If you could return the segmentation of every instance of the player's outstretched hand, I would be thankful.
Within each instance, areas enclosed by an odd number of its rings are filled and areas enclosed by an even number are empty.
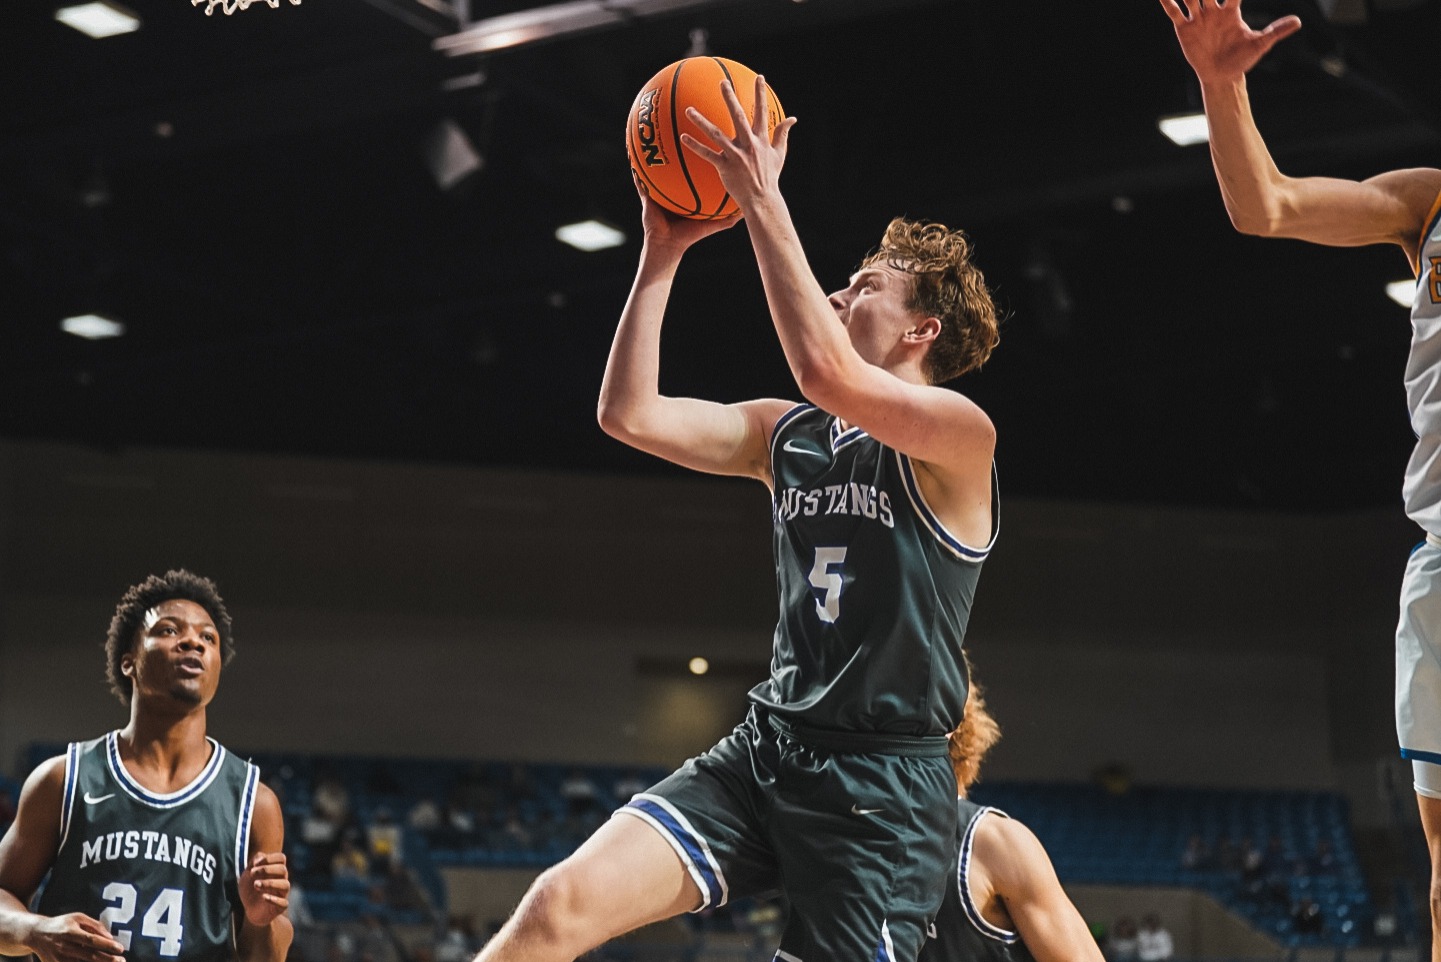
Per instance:
[[[103,923],[83,913],[70,913],[64,915],[45,917],[35,925],[26,944],[42,962],[123,962],[124,947],[117,942]]]
[[[1184,54],[1202,83],[1224,83],[1239,79],[1281,40],[1301,29],[1301,20],[1294,15],[1281,18],[1258,31],[1249,27],[1241,16],[1241,0],[1159,0],[1173,23]]]
[[[656,247],[669,247],[682,251],[703,238],[738,224],[742,216],[738,213],[725,218],[705,219],[690,219],[671,213],[650,198],[645,186],[632,171],[634,182],[642,202],[642,225],[647,244]]]
[[[778,190],[778,179],[787,154],[789,133],[795,122],[794,116],[783,119],[768,137],[769,105],[764,76],[756,75],[752,117],[748,120],[730,80],[721,81],[721,90],[736,132],[734,137],[727,137],[724,132],[693,107],[687,108],[686,114],[720,149],[714,149],[688,134],[681,134],[682,144],[715,166],[723,183],[743,212],[766,192]]]
[[[266,926],[283,914],[288,906],[288,895],[291,887],[286,862],[286,856],[282,853],[270,853],[256,852],[239,879],[239,891],[247,922],[256,927]]]

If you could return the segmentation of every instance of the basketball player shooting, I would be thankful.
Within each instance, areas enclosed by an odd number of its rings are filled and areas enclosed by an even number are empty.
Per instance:
[[[206,711],[217,690],[222,664],[233,652],[230,617],[212,581],[177,569],[132,586],[116,608],[105,647],[112,690],[130,712],[128,725],[92,741],[70,744],[66,753],[41,763],[25,782],[14,823],[0,842],[0,955],[34,955],[42,962],[283,962],[294,934],[286,911],[290,886],[283,848],[284,819],[275,793],[259,781],[258,770],[206,736]],[[48,873],[36,913],[26,908]]]
[[[1225,205],[1234,225],[1245,234],[1298,239],[1335,247],[1389,243],[1401,247],[1418,279],[1411,308],[1412,342],[1404,377],[1411,422],[1417,441],[1402,483],[1406,512],[1425,531],[1425,539],[1411,555],[1403,579],[1396,643],[1395,712],[1401,756],[1412,761],[1415,789],[1431,861],[1432,961],[1441,962],[1441,746],[1441,455],[1441,289],[1441,169],[1417,168],[1389,171],[1360,182],[1326,177],[1293,178],[1279,172],[1252,117],[1245,75],[1274,45],[1302,28],[1298,17],[1286,16],[1257,31],[1242,20],[1241,1],[1159,0],[1173,24],[1183,52],[1200,81],[1210,132],[1210,149]]]
[[[771,677],[751,691],[749,714],[729,737],[626,805],[569,858],[541,875],[479,960],[565,960],[643,924],[783,886],[791,908],[778,958],[803,962],[914,960],[945,891],[958,814],[946,740],[961,718],[967,694],[961,647],[980,569],[995,538],[994,427],[978,405],[938,384],[981,366],[997,342],[996,311],[964,236],[938,225],[896,221],[845,287],[827,296],[810,271],[778,186],[792,119],[766,134],[766,86],[756,79],[753,124],[727,82],[722,93],[738,134],[729,138],[705,122],[716,148],[692,141],[697,163],[712,162],[748,224],[775,327],[806,404],[768,398],[727,405],[658,393],[660,334],[671,286],[684,252],[703,237],[737,223],[676,218],[642,195],[644,241],[635,283],[618,325],[597,412],[605,431],[638,449],[703,472],[754,478],[769,487],[780,606]]]

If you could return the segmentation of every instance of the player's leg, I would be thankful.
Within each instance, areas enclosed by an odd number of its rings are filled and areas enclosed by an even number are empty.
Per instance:
[[[944,897],[956,840],[955,778],[948,759],[846,754],[820,758],[825,754],[798,747],[795,767],[786,766],[786,782],[775,800],[773,836],[792,908],[777,957],[792,962],[829,962],[844,959],[914,962]]]
[[[693,910],[701,904],[703,894],[668,841],[641,820],[613,816],[570,857],[543,873],[532,885],[510,919],[478,955],[477,962],[570,962],[603,942],[650,923]]]
[[[1429,851],[1431,870],[1429,893],[1429,906],[1432,934],[1430,955],[1432,962],[1441,962],[1441,766],[1422,762],[1413,762],[1413,766],[1417,771],[1417,798],[1423,827]]]
[[[1441,547],[1427,539],[1411,554],[1403,580],[1396,643],[1396,723],[1402,756],[1412,761],[1418,803],[1429,852],[1431,868],[1429,899],[1432,928],[1432,962],[1441,962]]]
[[[478,956],[476,962],[566,962],[608,940],[642,926],[689,911],[725,904],[730,897],[754,893],[774,883],[774,860],[759,837],[757,774],[766,770],[766,758],[756,753],[758,739],[755,724],[749,719],[730,736],[625,805],[572,856],[538,877],[510,920]]]

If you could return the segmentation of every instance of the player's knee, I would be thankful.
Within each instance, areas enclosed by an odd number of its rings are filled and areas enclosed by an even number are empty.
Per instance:
[[[577,871],[563,861],[541,874],[532,885],[518,910],[520,927],[528,940],[554,947],[588,946],[592,937],[591,924],[586,917],[584,887]]]

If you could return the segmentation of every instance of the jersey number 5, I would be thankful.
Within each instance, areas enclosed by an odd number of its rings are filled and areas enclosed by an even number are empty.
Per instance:
[[[839,615],[839,598],[843,585],[843,579],[839,570],[845,559],[847,551],[847,547],[817,547],[815,553],[814,564],[809,576],[810,584],[825,594],[816,600],[817,617],[825,623],[834,623]]]
[[[179,956],[183,931],[183,889],[164,888],[146,911],[142,919],[140,935],[159,940],[159,955],[167,957]],[[138,894],[134,886],[127,883],[112,882],[103,889],[102,896],[105,901],[113,903],[100,914],[99,921],[106,925],[116,940],[128,951],[131,946],[133,931],[116,926],[129,923],[134,916]]]

